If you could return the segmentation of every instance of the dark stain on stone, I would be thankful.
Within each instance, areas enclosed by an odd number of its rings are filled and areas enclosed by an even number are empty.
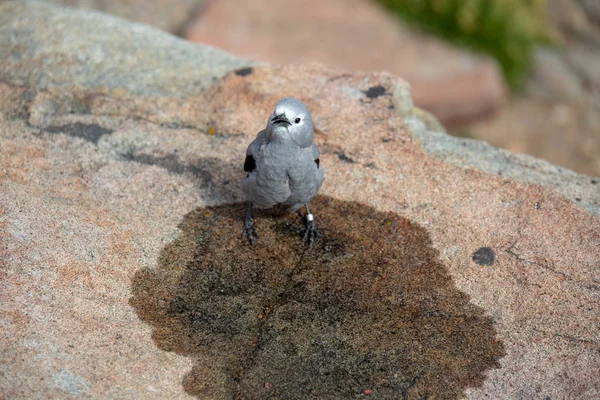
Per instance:
[[[472,260],[479,265],[485,265],[490,266],[494,264],[495,258],[495,252],[491,248],[487,247],[482,247],[472,254]]]
[[[239,76],[245,77],[253,73],[253,68],[251,67],[245,67],[243,68],[242,68],[235,70],[235,74]]]
[[[141,319],[153,327],[152,339],[160,349],[190,357],[194,364],[182,381],[185,392],[201,398],[256,399],[345,399],[363,396],[366,390],[376,399],[421,398],[456,399],[466,388],[482,386],[487,369],[500,367],[498,361],[504,354],[504,346],[496,337],[493,320],[464,293],[456,288],[424,228],[393,213],[379,212],[366,205],[319,196],[310,205],[325,235],[309,251],[297,235],[302,229],[302,219],[297,213],[276,217],[258,213],[255,220],[260,234],[259,242],[252,247],[240,240],[244,203],[196,209],[186,215],[180,225],[180,236],[161,251],[157,268],[141,269],[133,278],[131,304]]]
[[[176,122],[172,121],[174,122],[164,122],[159,125],[162,127],[168,129],[195,129],[195,127],[191,125],[179,123],[180,122]]]
[[[184,163],[180,162],[179,158],[176,155],[170,154],[160,157],[149,154],[138,154],[128,153],[122,156],[127,160],[132,161],[146,165],[155,165],[165,169],[171,173],[180,174],[184,174],[188,168]]]
[[[352,164],[357,162],[352,158],[348,156],[342,151],[336,151],[335,153],[338,157],[340,161],[347,163],[351,163]]]
[[[239,191],[235,188],[227,184],[234,176],[240,176],[241,166],[238,171],[234,166],[224,164],[219,158],[202,158],[190,163],[183,162],[177,155],[171,154],[163,156],[157,156],[149,154],[141,154],[127,153],[122,155],[123,159],[146,165],[158,166],[165,169],[171,173],[182,175],[188,175],[197,179],[199,183],[199,188],[206,193],[209,199],[213,195],[220,199],[234,199],[239,197]]]
[[[31,108],[32,104],[35,99],[36,93],[33,88],[27,88],[23,93],[20,100],[19,104],[19,108],[16,114],[16,117],[24,120],[28,122],[31,115]]]
[[[332,82],[340,79],[344,79],[347,78],[352,77],[352,74],[348,73],[342,73],[342,74],[334,76],[334,77],[328,79],[327,82]]]
[[[364,94],[370,99],[374,99],[381,96],[386,94],[386,88],[380,85],[376,86],[370,87],[367,91],[363,91]]]
[[[591,179],[591,184],[595,185],[598,184],[599,181],[595,179]]]
[[[58,126],[52,126],[44,128],[43,131],[54,134],[61,133],[69,135],[69,136],[81,138],[96,145],[102,136],[110,134],[114,132],[113,130],[104,128],[96,124],[87,124],[76,122],[76,123]]]

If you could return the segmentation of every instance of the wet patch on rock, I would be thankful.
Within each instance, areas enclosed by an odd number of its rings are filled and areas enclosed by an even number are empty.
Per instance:
[[[156,156],[149,154],[141,154],[127,153],[123,155],[124,159],[146,165],[155,165],[165,169],[170,172],[176,174],[180,175],[184,173],[189,170],[186,164],[182,163],[176,155],[170,154],[163,156]]]
[[[386,94],[386,88],[380,85],[376,86],[371,87],[366,91],[364,91],[364,94],[370,99],[374,99],[378,97],[382,96]]]
[[[213,193],[218,199],[236,199],[240,193],[236,188],[228,186],[231,177],[238,176],[241,168],[237,168],[233,165],[225,164],[218,158],[205,157],[198,159],[191,163],[187,163],[183,161],[176,155],[172,154],[168,154],[164,156],[159,156],[143,153],[138,154],[131,152],[122,154],[123,159],[139,163],[145,165],[151,165],[161,167],[171,173],[179,175],[188,175],[198,180],[200,189],[205,192]]]
[[[179,122],[171,121],[173,122],[164,122],[159,125],[162,127],[168,129],[197,129],[193,126],[188,124],[184,124]]]
[[[324,235],[309,252],[299,238],[303,220],[297,213],[278,217],[259,215],[255,220],[261,236],[253,248],[240,240],[245,205],[239,204],[195,209],[184,217],[179,238],[162,250],[158,268],[140,270],[133,279],[131,303],[141,319],[154,326],[153,339],[159,348],[193,358],[194,366],[182,381],[186,392],[201,398],[272,399],[299,399],[312,398],[345,399],[369,394],[378,399],[418,398],[458,398],[466,388],[481,386],[487,369],[499,367],[498,361],[504,354],[503,344],[496,339],[493,320],[480,308],[470,303],[468,296],[455,288],[425,229],[393,213],[383,213],[361,204],[319,196],[310,204]]]
[[[86,124],[78,122],[76,123],[59,126],[51,126],[44,128],[44,131],[53,134],[61,133],[69,135],[69,136],[81,138],[96,145],[102,136],[113,133],[113,130],[107,129],[95,124]]]
[[[495,252],[491,248],[487,247],[482,247],[472,254],[472,260],[479,265],[485,265],[490,266],[494,264],[495,258]]]
[[[254,70],[252,67],[245,67],[234,71],[236,75],[244,77],[252,74]]]
[[[349,163],[351,164],[356,163],[356,161],[345,153],[341,151],[334,152],[338,157],[339,160],[345,163]]]

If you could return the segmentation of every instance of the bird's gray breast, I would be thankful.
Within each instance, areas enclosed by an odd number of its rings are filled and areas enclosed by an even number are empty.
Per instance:
[[[318,191],[323,181],[323,171],[319,169],[314,159],[311,147],[300,149],[293,157],[288,158],[288,166],[287,173],[289,178],[290,196],[285,202],[286,205],[300,204],[309,203]]]
[[[255,163],[255,168],[242,183],[242,188],[248,199],[254,203],[258,208],[269,208],[286,201],[290,196],[289,178],[287,172],[289,164],[286,158],[287,153],[284,149],[278,148],[267,142],[261,145],[256,151],[254,155]]]
[[[268,142],[261,145],[256,154],[256,169],[243,183],[243,188],[248,196],[258,207],[265,208],[271,207],[277,204],[291,205],[308,203],[315,196],[321,185],[323,178],[323,171],[319,170],[313,158],[312,148],[300,148],[295,145]]]

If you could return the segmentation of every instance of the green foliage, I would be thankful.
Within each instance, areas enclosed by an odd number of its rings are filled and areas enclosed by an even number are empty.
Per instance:
[[[530,69],[535,45],[540,42],[552,42],[550,30],[546,21],[546,0],[377,0],[382,4],[407,21],[412,22],[433,33],[478,51],[490,54],[498,60],[502,67],[507,81],[511,87],[516,89],[522,86],[524,76]]]

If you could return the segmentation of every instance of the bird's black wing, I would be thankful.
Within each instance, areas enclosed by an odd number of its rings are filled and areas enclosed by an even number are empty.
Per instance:
[[[258,133],[257,137],[252,141],[248,147],[246,152],[246,156],[244,164],[244,171],[249,174],[257,169],[255,155],[259,155],[260,148],[266,139],[266,132],[267,131],[263,130]]]
[[[312,145],[312,151],[313,157],[318,169],[320,166],[320,152],[317,145],[314,142]]]
[[[247,155],[245,159],[244,166],[244,171],[250,173],[248,172],[253,172],[256,168],[256,162],[253,156],[251,155]]]

